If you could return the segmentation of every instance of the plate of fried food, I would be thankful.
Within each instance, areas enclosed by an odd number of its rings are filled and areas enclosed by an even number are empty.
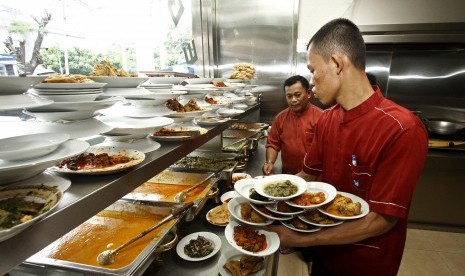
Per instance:
[[[338,191],[334,199],[329,203],[325,205],[318,208],[318,210],[324,214],[337,219],[344,220],[356,219],[361,218],[365,216],[369,213],[369,206],[367,202],[363,199],[353,194]]]
[[[295,231],[307,233],[315,232],[320,230],[323,228],[313,225],[309,224],[303,221],[297,217],[293,217],[292,219],[284,221],[280,221],[284,226],[291,229]]]
[[[269,205],[267,205],[264,207],[274,213],[287,216],[291,216],[303,213],[306,210],[304,209],[292,206],[283,201],[279,201],[279,202]]]
[[[324,205],[328,203],[336,197],[337,191],[334,186],[330,184],[322,182],[307,182],[307,188],[305,192],[298,196],[286,201],[286,205],[287,204],[291,206],[305,209],[310,209],[319,207]]]
[[[298,215],[298,218],[307,223],[313,225],[321,227],[326,227],[335,226],[343,223],[344,221],[333,218],[324,214],[317,209],[310,209],[305,212],[301,214]]]
[[[228,248],[220,257],[218,261],[217,266],[220,275],[225,276],[245,275],[262,276],[265,274],[266,270],[265,262],[265,258],[263,257],[246,255],[234,248]]]
[[[280,221],[285,220],[289,220],[293,218],[293,215],[287,215],[279,214],[275,212],[269,211],[271,210],[265,207],[268,205],[259,205],[251,203],[252,204],[250,204],[253,209],[265,217],[272,220],[278,220]]]
[[[264,257],[272,254],[277,251],[280,245],[280,240],[278,235],[274,232],[270,232],[259,228],[257,229],[251,226],[247,225],[242,225],[237,222],[233,220],[225,227],[225,236],[229,244],[241,252],[247,255],[258,256]]]
[[[251,207],[250,203],[246,199],[242,197],[235,197],[230,200],[228,204],[228,208],[229,212],[234,218],[243,223],[254,226],[263,226],[272,224],[274,220],[269,219],[261,214]]]
[[[106,86],[106,83],[95,82],[88,77],[83,75],[77,74],[70,74],[68,75],[53,75],[49,76],[39,83],[33,86],[34,88],[43,89],[79,89],[100,88]]]
[[[212,224],[218,226],[226,226],[229,222],[230,218],[230,214],[228,209],[228,205],[229,204],[225,203],[211,209],[211,210],[207,212],[206,217],[207,221]]]
[[[184,141],[192,139],[200,135],[206,134],[208,130],[203,128],[192,126],[180,126],[176,127],[163,127],[150,135],[151,138],[158,141]]]
[[[137,150],[121,148],[109,146],[92,146],[85,152],[76,156],[64,160],[55,166],[48,169],[51,171],[60,173],[77,174],[109,174],[119,172],[133,167],[143,162],[145,158],[145,154]]]

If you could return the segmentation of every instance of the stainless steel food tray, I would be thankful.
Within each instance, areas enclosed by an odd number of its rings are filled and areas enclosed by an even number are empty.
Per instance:
[[[122,200],[130,201],[135,200],[141,202],[156,202],[165,206],[169,206],[178,207],[184,203],[176,203],[173,198],[165,199],[167,198],[158,198],[156,194],[151,194],[149,187],[147,191],[140,192],[140,188],[144,185],[155,185],[159,184],[170,185],[193,185],[202,181],[208,177],[213,172],[202,170],[194,171],[182,168],[171,168],[165,170],[145,183],[137,189],[123,197]],[[217,183],[219,177],[214,177],[207,182],[204,189],[200,194],[198,198],[194,200],[194,205],[183,218],[187,221],[191,221],[201,210],[208,199],[214,197],[218,194]]]
[[[170,228],[162,231],[159,239],[153,239],[137,257],[128,265],[122,268],[114,269],[71,262],[46,257],[53,247],[58,245],[59,239],[29,258],[15,270],[25,272],[35,271],[33,275],[141,275],[157,256],[157,247],[162,247],[170,237],[170,233],[175,233],[177,225],[184,215],[173,220],[174,222]],[[172,212],[174,206],[168,206],[163,204],[153,203],[128,202],[119,200],[104,210],[114,210],[135,211],[141,208],[154,214],[166,216]],[[176,241],[178,237],[175,235]]]

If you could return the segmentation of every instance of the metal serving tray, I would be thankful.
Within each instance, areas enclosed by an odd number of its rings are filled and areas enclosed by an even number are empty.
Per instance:
[[[176,206],[182,204],[174,202],[174,196],[179,192],[188,188],[187,186],[192,186],[206,179],[212,172],[208,171],[198,171],[194,172],[181,168],[175,169],[171,168],[165,170],[149,180],[130,193],[124,196],[122,200],[134,200],[144,202],[157,202],[169,206]],[[189,193],[186,202],[194,201],[194,205],[187,213],[184,218],[187,221],[191,221],[200,211],[205,203],[208,199],[216,196],[218,192],[217,185],[218,178],[212,177],[202,188],[202,186]]]
[[[73,234],[73,231],[48,246],[36,254],[29,258],[16,269],[23,272],[34,271],[34,275],[141,275],[157,256],[157,247],[163,247],[163,243],[170,237],[169,233],[175,232],[177,226],[183,215],[164,224],[158,234],[158,238],[152,239],[143,249],[132,262],[125,266],[117,268],[109,268],[102,266],[84,264],[47,257],[52,254],[53,250]],[[172,212],[173,207],[155,203],[143,204],[139,202],[127,202],[119,200],[101,212],[128,212],[133,215],[140,214],[141,211],[156,215],[166,216]],[[88,221],[97,221],[102,219],[95,216]],[[118,258],[117,254],[115,264],[117,264]],[[176,241],[178,237],[175,235]]]

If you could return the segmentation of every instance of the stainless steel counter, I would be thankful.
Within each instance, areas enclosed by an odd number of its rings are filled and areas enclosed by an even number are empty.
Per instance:
[[[210,128],[207,133],[187,142],[169,142],[163,143],[161,148],[146,155],[144,162],[132,170],[110,175],[88,176],[69,176],[72,183],[71,187],[65,194],[57,209],[48,216],[34,224],[22,232],[11,238],[0,243],[0,275],[5,274],[29,257],[108,206],[168,167],[177,160],[201,146],[218,135],[232,123],[232,121]],[[234,117],[240,119],[259,110],[259,105],[250,108],[243,113]]]

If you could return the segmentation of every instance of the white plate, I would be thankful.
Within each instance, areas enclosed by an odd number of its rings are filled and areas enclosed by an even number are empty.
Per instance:
[[[79,110],[57,111],[35,111],[23,110],[23,113],[34,117],[41,121],[48,122],[66,121],[70,121],[83,120],[91,118],[97,115],[96,111],[92,110]]]
[[[73,121],[65,123],[51,122],[24,122],[29,124],[31,129],[28,133],[32,134],[37,133],[45,132],[68,133],[71,139],[82,138],[94,136],[102,133],[110,131],[113,127],[102,122],[95,118],[89,118],[91,119]]]
[[[239,197],[240,195],[235,191],[228,191],[221,195],[220,199],[222,203],[228,203],[225,201],[228,201],[235,197]]]
[[[334,220],[336,222],[329,224],[321,224],[308,219],[305,217],[305,213],[301,214],[299,214],[298,217],[299,218],[303,221],[309,224],[321,227],[326,227],[335,226],[343,223],[345,221],[341,220],[337,220],[328,216],[327,217]],[[306,211],[309,212],[317,212],[321,214],[322,216],[326,216],[326,215],[322,213],[317,209],[314,209]]]
[[[227,82],[234,83],[243,83],[248,82],[251,80],[247,79],[226,79]]]
[[[290,212],[285,212],[279,211],[277,210],[278,204],[279,203],[274,203],[276,204],[267,205],[264,207],[273,213],[282,215],[287,216],[291,216],[300,214],[306,211],[304,210],[306,209],[298,208],[294,211]],[[284,201],[282,204],[286,204]],[[293,208],[292,206],[291,208]]]
[[[96,93],[103,92],[101,88],[78,89],[44,89],[34,88],[29,91],[36,93],[35,94],[42,96],[43,95],[66,95],[83,94]]]
[[[28,94],[20,94],[18,95],[4,95],[0,96],[0,111],[13,110],[19,109],[36,107],[50,105],[55,101]]]
[[[219,205],[211,209],[207,212],[206,217],[207,222],[208,222],[213,225],[218,226],[226,226],[229,222],[229,221],[223,224],[216,223],[212,221],[211,221],[209,217],[211,212],[212,212],[217,208],[222,208],[222,205]]]
[[[241,179],[248,178],[252,178],[250,174],[245,173],[241,172],[236,172],[238,173],[233,173],[231,177],[232,182],[233,184]]]
[[[228,270],[223,267],[227,262],[234,260],[240,260],[241,257],[245,255],[236,249],[234,248],[228,248],[220,257],[218,261],[217,266],[219,272],[221,276],[231,276],[234,274],[231,274]],[[264,263],[262,269],[254,273],[253,276],[261,276],[265,275],[266,269],[266,264]]]
[[[46,106],[37,107],[33,108],[29,108],[28,110],[33,111],[44,111],[53,109],[56,110],[70,110],[68,109],[77,110],[93,110],[95,111],[101,109],[107,108],[119,102],[124,100],[124,98],[119,96],[114,96],[116,97],[111,97],[104,99],[92,101],[68,102],[55,102]]]
[[[141,118],[131,118],[123,116],[108,116],[102,116],[97,118],[104,123],[113,127],[112,130],[103,134],[109,134],[113,135],[120,134],[139,134],[141,139],[142,138],[155,131],[167,125],[171,124],[175,121],[169,118],[163,117]]]
[[[222,123],[226,122],[230,120],[230,118],[210,117],[197,117],[193,120],[195,124],[202,126],[213,126],[218,125]]]
[[[31,225],[45,216],[50,212],[57,206],[60,201],[62,197],[62,193],[59,189],[48,186],[34,185],[29,185],[27,186],[14,186],[6,187],[0,190],[0,199],[4,199],[16,197],[32,202],[45,203],[40,214],[27,221],[5,230],[0,230],[0,242],[8,239],[14,236],[24,230]]]
[[[278,174],[256,179],[254,187],[258,194],[269,198],[275,200],[287,200],[297,196],[305,192],[307,188],[307,184],[305,180],[295,175],[285,174]],[[265,193],[264,190],[265,187],[272,183],[285,181],[287,180],[291,181],[295,185],[297,185],[297,192],[289,196],[285,196],[281,197],[277,196],[272,196]]]
[[[274,220],[267,219],[262,223],[252,222],[242,218],[240,209],[242,204],[249,204],[249,203],[245,198],[241,197],[234,197],[229,201],[228,205],[228,209],[231,215],[232,216],[237,220],[245,224],[255,226],[264,226],[272,224]]]
[[[215,234],[208,232],[198,232],[190,234],[189,234],[179,241],[176,247],[176,251],[179,256],[185,260],[190,261],[201,261],[209,258],[213,256],[220,250],[221,246],[221,239]],[[211,253],[206,256],[198,258],[194,258],[190,257],[184,253],[184,247],[188,244],[190,240],[197,239],[198,235],[202,236],[214,244],[214,249]]]
[[[160,148],[161,147],[160,143],[156,142],[149,138],[141,138],[143,139],[138,139],[130,141],[113,141],[109,139],[104,141],[104,142],[97,144],[97,146],[107,146],[123,148],[132,149],[137,150],[144,153],[148,153],[156,150]]]
[[[293,216],[291,215],[282,215],[274,213],[270,211],[266,208],[266,205],[261,205],[251,204],[252,208],[262,215],[269,219],[274,220],[282,221],[283,220],[289,220],[293,218]]]
[[[362,213],[360,215],[347,217],[349,216],[339,216],[326,212],[322,207],[318,208],[319,211],[329,216],[337,219],[344,220],[356,219],[361,218],[365,216],[369,213],[369,206],[367,202],[363,199],[355,195],[349,193],[343,192],[338,191],[337,193],[349,198],[354,202],[360,202],[361,204],[361,209]]]
[[[271,204],[276,203],[273,201],[261,201],[253,199],[251,199],[249,195],[250,189],[254,188],[255,183],[256,179],[241,179],[234,184],[234,188],[237,193],[248,200],[249,201],[253,203],[261,205],[266,204]]]
[[[46,99],[52,100],[56,102],[71,102],[88,101],[92,101],[103,94],[103,92],[84,93],[80,94],[70,94],[66,95],[56,94],[38,95],[33,92],[27,92],[33,95],[35,94],[36,95]]]
[[[207,84],[212,83],[210,82],[214,79],[212,78],[186,78],[188,79],[184,79],[184,81],[190,84]]]
[[[263,250],[258,252],[254,252],[248,251],[237,245],[234,239],[234,227],[240,225],[235,221],[231,221],[226,227],[225,232],[225,236],[228,242],[235,248],[241,252],[248,255],[257,256],[267,256],[272,254],[278,250],[280,243],[279,236],[275,232],[271,232],[263,230],[258,230],[258,234],[264,234],[266,237],[267,247]],[[245,226],[245,227],[253,228],[249,226]]]
[[[71,185],[71,180],[62,177],[54,174],[46,171],[42,173],[28,179],[17,182],[11,185],[17,186],[30,185],[45,185],[57,188],[58,189],[63,193],[64,193],[68,190]]]
[[[157,141],[184,141],[192,139],[196,137],[197,136],[169,136],[157,135],[153,133],[148,136]],[[169,127],[167,128],[179,131],[186,131],[199,130],[200,134],[201,135],[206,134],[208,130],[203,128],[197,127],[192,127],[186,126],[188,127],[172,127],[174,128]]]
[[[25,92],[34,85],[44,80],[48,76],[28,76],[24,77],[14,76],[0,76],[0,95],[8,95],[21,94]]]
[[[115,87],[127,88],[128,87],[136,87],[149,79],[148,77],[120,77],[100,76],[90,76],[88,77],[98,83],[107,83],[106,87],[112,88]]]
[[[144,96],[140,96],[142,97],[126,97],[126,101],[130,103],[132,105],[138,107],[157,106],[163,105],[165,104],[167,100],[163,98],[151,98]]]
[[[70,135],[65,133],[41,133],[37,134],[16,136],[8,138],[0,139],[0,159],[8,161],[15,161],[33,159],[48,154],[57,149],[59,145],[70,139]]]
[[[177,112],[167,115],[167,117],[174,118],[193,118],[196,116],[202,115],[204,113],[210,111],[210,109],[206,108],[204,109],[195,111],[183,112]]]
[[[51,153],[41,157],[29,160],[12,162],[0,161],[0,185],[22,180],[30,178],[43,172],[48,168],[57,164],[61,161],[68,158],[79,154],[85,151],[89,146],[88,142],[80,140],[68,140],[59,146],[56,150]]]
[[[314,226],[315,225],[308,225],[311,227],[308,229],[300,229],[296,228],[288,221],[280,221],[284,226],[295,231],[307,233],[310,233],[320,231],[322,228]]]
[[[291,206],[300,208],[307,209],[317,208],[324,205],[328,203],[334,199],[337,193],[337,191],[334,186],[330,184],[322,182],[307,182],[307,187],[306,192],[313,192],[311,193],[323,192],[325,195],[325,199],[326,200],[321,203],[307,206],[298,205],[292,202],[292,199],[285,202]]]
[[[79,88],[83,89],[88,88],[101,88],[107,85],[106,83],[92,82],[88,82],[86,83],[39,83],[33,86],[35,88],[44,89],[74,89]]]
[[[87,149],[85,153],[93,153],[95,154],[106,153],[110,155],[123,155],[133,159],[126,163],[117,164],[112,166],[101,168],[93,168],[77,170],[73,170],[66,168],[62,168],[55,166],[48,169],[53,172],[76,174],[91,175],[108,174],[115,173],[129,169],[143,162],[145,158],[145,154],[137,150],[105,146],[93,146]]]
[[[224,108],[219,108],[216,112],[218,115],[223,116],[232,116],[243,113],[246,111],[240,109]]]
[[[148,84],[172,84],[176,85],[181,83],[181,82],[185,80],[185,78],[183,77],[150,77],[148,82],[150,83]]]

